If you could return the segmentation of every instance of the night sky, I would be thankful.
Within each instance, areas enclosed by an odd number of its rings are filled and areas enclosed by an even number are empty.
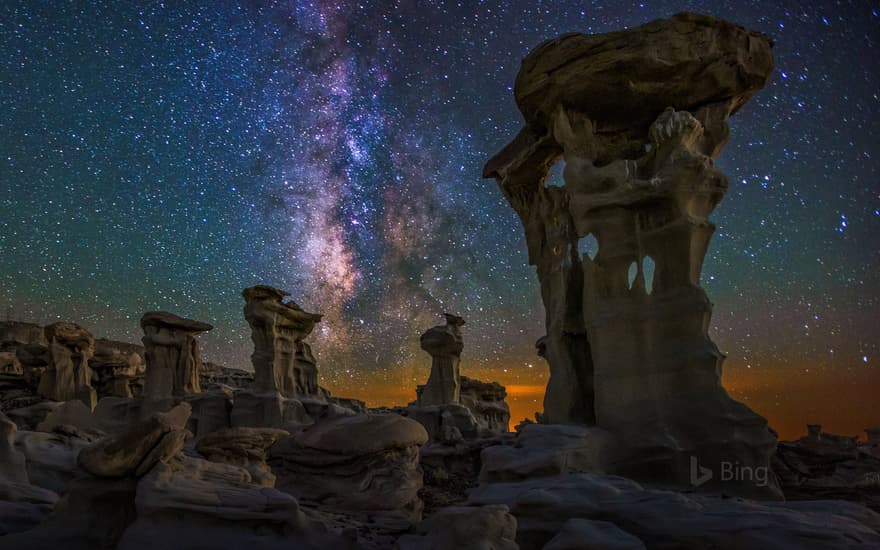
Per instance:
[[[568,32],[602,33],[688,10],[719,16],[773,36],[778,69],[766,88],[732,119],[732,139],[718,161],[732,187],[713,217],[719,227],[705,262],[704,285],[715,305],[711,335],[728,355],[723,379],[732,394],[766,415],[783,436],[797,436],[810,421],[850,435],[880,422],[877,398],[880,388],[880,146],[880,2],[420,2],[240,2],[4,1],[0,7],[0,304],[10,318],[43,323],[61,319],[82,323],[97,335],[137,342],[141,335],[137,322],[144,311],[160,309],[212,323],[216,329],[201,339],[205,359],[248,369],[251,347],[240,290],[261,283],[287,289],[302,307],[326,315],[312,337],[322,382],[337,394],[365,398],[372,404],[407,403],[428,374],[429,357],[418,349],[418,336],[450,310],[467,318],[462,373],[505,383],[517,419],[540,409],[547,365],[534,354],[534,341],[543,334],[543,313],[534,269],[527,265],[523,229],[493,181],[480,179],[482,164],[512,138],[522,124],[511,90],[521,59],[541,41]]]

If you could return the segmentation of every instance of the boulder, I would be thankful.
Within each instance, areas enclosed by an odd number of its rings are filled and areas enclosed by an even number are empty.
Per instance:
[[[481,482],[488,483],[523,480],[532,478],[579,472],[604,473],[614,469],[614,464],[620,452],[620,445],[610,433],[597,427],[561,425],[528,424],[518,433],[512,446],[493,446],[485,448],[481,455],[482,468],[480,474]]]
[[[254,483],[261,486],[268,487],[274,487],[276,477],[271,471],[266,461],[267,457],[267,450],[279,440],[290,435],[287,431],[269,428],[253,428],[238,427],[213,432],[199,439],[196,445],[196,450],[209,461],[235,465],[245,468],[249,472]]]
[[[596,474],[568,474],[554,477],[483,485],[471,492],[469,505],[507,505],[517,521],[517,541],[522,550],[544,549],[554,538],[568,539],[566,532],[584,525],[565,525],[572,519],[610,522],[650,548],[741,550],[747,548],[834,550],[876,548],[880,541],[880,515],[856,504],[840,501],[824,501],[789,503],[770,502],[762,503],[736,498],[724,498],[646,489],[634,481],[620,477]],[[623,538],[615,532],[615,539]]]
[[[118,545],[119,550],[146,550],[156,548],[173,548],[183,550],[194,550],[208,548],[246,548],[259,550],[355,548],[354,541],[331,534],[322,526],[307,520],[292,495],[254,484],[248,471],[241,467],[189,457],[179,457],[167,464],[160,463],[138,483],[135,502],[137,519],[124,533]]]
[[[147,419],[134,425],[126,432],[106,437],[80,451],[77,460],[78,465],[86,472],[97,477],[116,478],[146,474],[156,463],[167,461],[182,450],[186,433],[185,428],[191,409],[187,403],[181,403],[166,413],[156,413]]]
[[[515,518],[509,512],[507,507],[502,505],[481,506],[483,507],[463,506],[448,507],[440,510],[417,526],[413,535],[403,535],[397,542],[397,549],[402,550],[518,550],[519,547],[515,541],[517,527]]]
[[[422,486],[422,472],[419,466],[419,447],[428,441],[427,433],[418,422],[393,414],[358,414],[326,418],[276,443],[269,451],[269,463],[277,477],[277,486],[301,499],[311,501],[333,509],[369,513],[375,516],[382,516],[384,521],[404,527],[421,519],[422,502],[417,495]]]
[[[52,433],[28,431],[18,431],[15,435],[15,449],[24,455],[29,482],[35,486],[62,495],[67,491],[68,486],[73,479],[80,477],[85,474],[77,464],[77,456],[82,449],[93,443],[92,437],[76,430],[61,427]]]

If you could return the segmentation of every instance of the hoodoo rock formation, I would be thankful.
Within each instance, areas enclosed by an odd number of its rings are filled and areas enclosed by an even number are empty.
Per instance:
[[[76,324],[59,322],[45,327],[45,336],[48,343],[48,367],[41,376],[38,390],[40,395],[55,401],[66,401],[76,399],[83,401],[90,409],[94,409],[97,400],[95,391],[91,385],[92,372],[89,366],[89,360],[94,353],[94,338],[87,330]]]
[[[416,387],[416,400],[406,408],[406,414],[423,424],[431,439],[449,444],[490,434],[507,432],[510,416],[509,407],[505,401],[506,389],[496,382],[488,383],[460,375],[460,357],[464,346],[461,328],[466,322],[462,317],[444,312],[446,324],[433,327],[422,334],[420,341],[421,348],[432,356],[431,370],[427,383]]]
[[[445,312],[446,324],[434,327],[425,332],[420,339],[421,348],[432,356],[431,372],[427,383],[419,394],[419,405],[427,406],[434,405],[441,405],[460,402],[460,356],[463,349],[463,342],[460,327],[465,324],[464,318],[454,315]]]
[[[251,328],[254,347],[252,358],[255,375],[254,391],[259,392],[279,392],[282,396],[291,398],[306,395],[318,395],[317,371],[310,347],[303,342],[321,319],[322,315],[306,312],[293,301],[283,301],[290,293],[268,286],[259,285],[244,290],[242,294],[246,301],[244,314]]]
[[[95,352],[89,364],[93,372],[93,382],[99,397],[110,396],[129,398],[140,394],[143,388],[145,372],[144,356],[145,352],[143,347],[123,342],[119,342],[100,338],[95,341]]]
[[[199,373],[201,366],[201,358],[196,335],[213,329],[213,325],[184,318],[165,312],[147,312],[139,322],[145,334],[143,338],[147,365],[145,374],[144,393],[146,399],[159,401],[200,392]]]
[[[483,176],[495,178],[525,228],[530,263],[536,265],[546,312],[546,337],[539,343],[552,371],[545,398],[545,422],[594,424],[618,436],[628,447],[616,473],[673,486],[688,486],[692,460],[718,474],[724,462],[750,468],[767,468],[776,442],[763,418],[729,396],[720,383],[723,355],[706,334],[712,306],[700,284],[701,267],[714,227],[708,217],[724,195],[729,183],[713,162],[729,137],[727,119],[766,83],[773,69],[772,41],[766,36],[709,16],[681,14],[624,31],[593,36],[570,34],[546,42],[528,54],[516,79],[515,96],[527,123],[518,136],[486,165]],[[774,495],[775,486],[757,488],[753,483],[721,482],[718,475],[704,487],[742,494]],[[544,186],[552,165],[564,160],[564,187]]]

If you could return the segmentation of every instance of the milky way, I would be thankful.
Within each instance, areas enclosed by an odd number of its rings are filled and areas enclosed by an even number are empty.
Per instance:
[[[546,381],[546,366],[534,356],[534,341],[544,333],[535,272],[527,265],[521,227],[492,181],[480,180],[481,165],[514,135],[523,121],[513,102],[512,85],[520,60],[539,42],[565,32],[608,32],[688,9],[724,17],[774,36],[778,69],[770,84],[732,120],[732,139],[719,161],[733,185],[714,216],[719,227],[706,260],[703,282],[716,305],[712,335],[729,355],[724,382],[776,423],[787,426],[829,417],[842,406],[852,413],[838,424],[855,431],[859,422],[880,421],[863,388],[877,387],[880,212],[877,43],[880,26],[877,1],[773,6],[763,2],[517,2],[45,2],[9,0],[0,7],[0,231],[0,299],[11,317],[31,321],[76,320],[100,335],[137,342],[137,319],[146,310],[161,309],[213,323],[217,328],[201,340],[207,359],[246,368],[251,350],[240,291],[259,282],[287,289],[301,306],[326,315],[313,337],[323,383],[340,392],[375,400],[405,399],[426,376],[427,357],[418,348],[418,336],[448,310],[466,317],[463,369],[499,379],[513,388],[540,388]],[[526,409],[540,410],[540,391],[531,391]]]

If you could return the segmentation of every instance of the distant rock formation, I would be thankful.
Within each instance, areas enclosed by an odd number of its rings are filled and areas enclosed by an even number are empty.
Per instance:
[[[461,375],[460,380],[460,402],[471,411],[477,421],[479,428],[485,430],[493,432],[507,432],[509,428],[510,416],[510,409],[505,399],[507,395],[506,388],[497,382],[486,382]]]
[[[148,400],[159,401],[200,392],[199,371],[201,367],[201,358],[196,335],[213,329],[213,325],[180,317],[171,313],[163,312],[148,312],[141,319],[140,324],[145,334],[143,338],[146,358],[144,397]]]
[[[460,375],[460,357],[463,350],[463,340],[461,328],[465,323],[464,318],[445,312],[446,324],[433,327],[421,335],[421,348],[432,356],[431,371],[427,383],[416,387],[416,400],[400,412],[422,423],[427,431],[431,440],[452,446],[465,440],[507,432],[510,415],[508,405],[504,400],[506,396],[506,389],[496,382],[488,383]]]
[[[96,392],[91,385],[92,372],[89,366],[89,360],[94,353],[95,339],[87,330],[77,324],[58,322],[45,327],[45,336],[48,343],[48,366],[41,376],[38,390],[41,395],[54,401],[81,400],[91,409],[95,407],[97,400]]]
[[[137,345],[100,338],[95,341],[95,353],[89,364],[94,373],[93,382],[99,398],[107,396],[124,397],[132,397],[140,395],[143,389],[145,372],[145,365],[144,361],[145,351],[143,347]]]
[[[857,437],[831,434],[823,431],[821,425],[811,424],[807,426],[808,434],[795,441],[779,441],[773,461],[773,468],[787,498],[808,499],[843,499],[862,503],[876,511],[880,511],[880,446],[870,440],[861,443]]]
[[[254,382],[254,372],[236,368],[222,366],[211,362],[203,362],[200,371],[200,385],[203,390],[214,388],[246,389],[251,387]]]
[[[466,323],[463,318],[447,313],[443,313],[447,324],[434,327],[425,332],[420,339],[421,348],[432,356],[432,363],[430,375],[427,383],[423,388],[418,397],[418,404],[422,406],[451,404],[460,402],[460,374],[459,370],[460,356],[463,349],[463,342],[460,327]]]
[[[260,285],[243,290],[242,294],[246,301],[244,311],[245,317],[251,327],[254,346],[252,360],[255,374],[254,391],[260,393],[278,391],[282,396],[291,398],[307,395],[318,395],[317,371],[311,349],[303,341],[321,319],[322,315],[306,312],[293,301],[282,301],[289,293],[269,286]]]
[[[515,139],[485,165],[484,177],[494,177],[525,228],[530,263],[536,265],[546,312],[546,337],[538,344],[552,371],[544,402],[545,422],[595,424],[621,437],[631,449],[616,473],[679,487],[690,487],[691,460],[718,473],[727,461],[749,468],[767,468],[776,443],[763,418],[729,396],[720,383],[723,355],[706,334],[712,307],[700,284],[701,267],[714,227],[708,217],[728,189],[727,179],[713,163],[729,136],[727,119],[764,86],[773,69],[772,41],[766,36],[709,16],[681,14],[620,32],[598,35],[569,34],[541,44],[527,56],[516,79],[515,96],[527,124]],[[746,495],[779,496],[774,484],[760,488],[749,482],[722,483],[718,474],[702,488]],[[564,187],[544,186],[552,165],[564,159]]]

